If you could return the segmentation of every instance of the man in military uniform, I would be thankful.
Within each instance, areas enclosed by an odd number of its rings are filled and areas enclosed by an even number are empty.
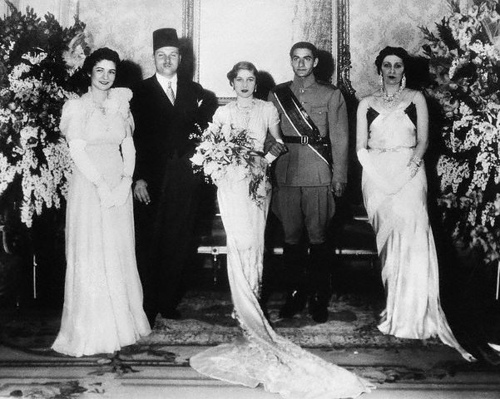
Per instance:
[[[318,64],[317,49],[312,43],[300,42],[293,45],[290,51],[291,63],[295,80],[277,86],[269,95],[269,100],[274,103],[280,114],[280,126],[289,152],[280,156],[276,162],[275,173],[276,180],[272,208],[282,223],[284,234],[284,259],[287,275],[287,300],[280,312],[280,317],[291,318],[304,308],[309,297],[309,311],[315,322],[325,323],[329,317],[327,308],[331,293],[330,282],[331,250],[326,242],[327,228],[335,210],[334,196],[343,196],[347,180],[348,144],[348,125],[346,105],[340,90],[329,84],[317,81],[313,73],[314,68]]]

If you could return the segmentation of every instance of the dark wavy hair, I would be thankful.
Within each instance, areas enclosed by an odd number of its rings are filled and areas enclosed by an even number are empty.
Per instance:
[[[82,69],[86,74],[90,75],[94,66],[101,61],[106,60],[110,61],[114,63],[117,69],[120,63],[120,59],[117,52],[107,47],[103,47],[96,50],[89,55],[85,60]]]
[[[386,57],[390,55],[394,55],[402,59],[405,70],[407,66],[410,57],[408,53],[404,48],[400,47],[394,47],[388,46],[381,50],[376,58],[375,63],[377,69],[377,73],[381,74],[381,69],[383,61]]]
[[[256,79],[256,83],[257,83],[258,71],[254,64],[250,62],[246,61],[241,61],[237,63],[232,67],[232,68],[226,75],[231,85],[233,84],[233,82],[237,75],[240,70],[247,70],[253,73]]]
[[[404,48],[388,46],[382,49],[376,58],[375,63],[377,69],[377,73],[380,74],[383,61],[388,55],[394,55],[402,59],[404,67],[404,72],[407,79],[407,87],[418,90],[429,85],[430,81],[429,70],[429,62],[427,58],[410,55]]]
[[[289,54],[291,59],[293,56],[293,52],[297,49],[309,49],[312,53],[314,59],[318,58],[318,49],[312,43],[308,42],[296,42],[291,48]]]

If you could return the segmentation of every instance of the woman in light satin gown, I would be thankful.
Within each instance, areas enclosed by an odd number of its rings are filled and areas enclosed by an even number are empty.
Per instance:
[[[352,398],[369,391],[374,386],[349,371],[323,360],[276,334],[268,322],[259,305],[260,288],[262,277],[264,242],[264,232],[269,203],[270,189],[264,204],[259,206],[249,196],[249,179],[235,176],[228,172],[225,177],[217,182],[219,206],[227,238],[227,268],[235,316],[243,331],[242,337],[234,342],[223,344],[200,353],[190,359],[191,366],[203,375],[252,388],[262,384],[266,391],[278,393],[285,398],[313,398],[317,399]],[[255,152],[262,152],[268,130],[275,140],[269,152],[275,156],[287,150],[280,139],[278,112],[272,103],[254,99],[257,72],[252,63],[240,62],[228,73],[228,78],[236,93],[237,99],[216,111],[213,123],[246,129],[255,141]],[[267,169],[269,156],[261,159],[261,167]]]
[[[90,76],[91,84],[88,92],[79,98],[68,100],[63,107],[60,128],[68,143],[71,157],[74,162],[73,174],[70,182],[66,214],[66,253],[67,265],[64,304],[60,331],[52,347],[56,351],[72,356],[91,355],[101,353],[115,354],[123,346],[134,344],[141,336],[149,334],[151,330],[142,305],[142,289],[136,265],[131,185],[135,162],[135,152],[132,136],[134,124],[129,108],[132,91],[122,88],[111,88],[114,82],[119,59],[116,52],[107,48],[101,48],[92,53],[85,61],[84,68]]]
[[[382,264],[382,278],[386,294],[386,307],[382,314],[378,328],[381,332],[401,338],[422,339],[438,336],[442,342],[457,349],[466,360],[474,360],[457,342],[448,324],[440,304],[438,267],[436,250],[427,210],[427,183],[422,159],[428,146],[428,113],[425,98],[420,92],[406,88],[405,63],[411,58],[403,48],[386,47],[378,56],[375,63],[381,80],[381,89],[360,102],[357,113],[357,146],[358,158],[363,168],[362,181],[363,197],[369,220],[375,231],[378,251]]]

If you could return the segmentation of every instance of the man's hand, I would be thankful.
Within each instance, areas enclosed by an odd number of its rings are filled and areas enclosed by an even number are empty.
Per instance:
[[[149,204],[151,200],[147,189],[147,182],[141,179],[136,181],[134,188],[134,196],[136,200],[147,205]]]
[[[346,183],[338,182],[332,180],[331,186],[331,190],[333,194],[337,197],[341,197],[344,193],[346,188]]]
[[[282,154],[287,152],[288,150],[285,144],[276,141],[269,147],[268,152],[270,153],[276,157],[280,156]]]

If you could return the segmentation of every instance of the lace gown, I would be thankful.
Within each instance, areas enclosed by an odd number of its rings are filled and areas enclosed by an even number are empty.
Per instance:
[[[427,184],[424,167],[419,168],[417,173],[412,179],[406,167],[412,155],[412,149],[416,144],[416,128],[409,115],[416,117],[415,106],[408,102],[402,102],[391,110],[376,110],[370,107],[367,114],[370,125],[369,129],[368,148],[370,160],[375,170],[375,175],[363,168],[362,185],[364,201],[369,220],[375,230],[378,250],[382,265],[382,278],[386,293],[386,305],[378,327],[381,332],[403,338],[424,339],[437,336],[446,344],[457,349],[466,359],[470,360],[470,356],[457,342],[448,324],[440,304],[438,265],[433,235],[429,222],[427,210]]]
[[[190,359],[190,363],[193,368],[204,375],[225,381],[250,387],[255,387],[262,383],[266,391],[280,394],[285,398],[307,398],[324,399],[356,397],[372,388],[371,384],[348,371],[323,360],[276,334],[265,318],[258,301],[262,275],[265,225],[269,204],[269,198],[261,209],[249,197],[249,181],[230,174],[224,180],[217,182],[219,206],[227,237],[227,266],[232,298],[235,310],[235,315],[243,331],[243,337],[232,343],[223,344],[200,353]],[[256,140],[256,151],[262,151],[268,127],[279,123],[277,109],[271,104],[257,99],[253,108],[248,115],[238,110],[234,102],[218,110],[214,116],[214,122],[248,129]]]
[[[127,345],[133,344],[142,336],[149,334],[151,330],[142,306],[142,289],[136,265],[135,254],[132,195],[128,196],[124,205],[102,208],[96,187],[75,166],[69,189],[66,216],[66,250],[67,264],[64,305],[60,331],[52,347],[56,351],[73,356],[91,355],[98,353],[112,353]],[[93,165],[112,189],[119,184],[123,171],[123,161],[120,150],[121,143],[132,130],[133,122],[129,112],[128,103],[132,93],[127,89],[112,89],[102,111],[94,105],[90,92],[78,99],[70,100],[64,107],[61,122],[61,129],[69,141],[79,139],[86,141],[85,151]]]

